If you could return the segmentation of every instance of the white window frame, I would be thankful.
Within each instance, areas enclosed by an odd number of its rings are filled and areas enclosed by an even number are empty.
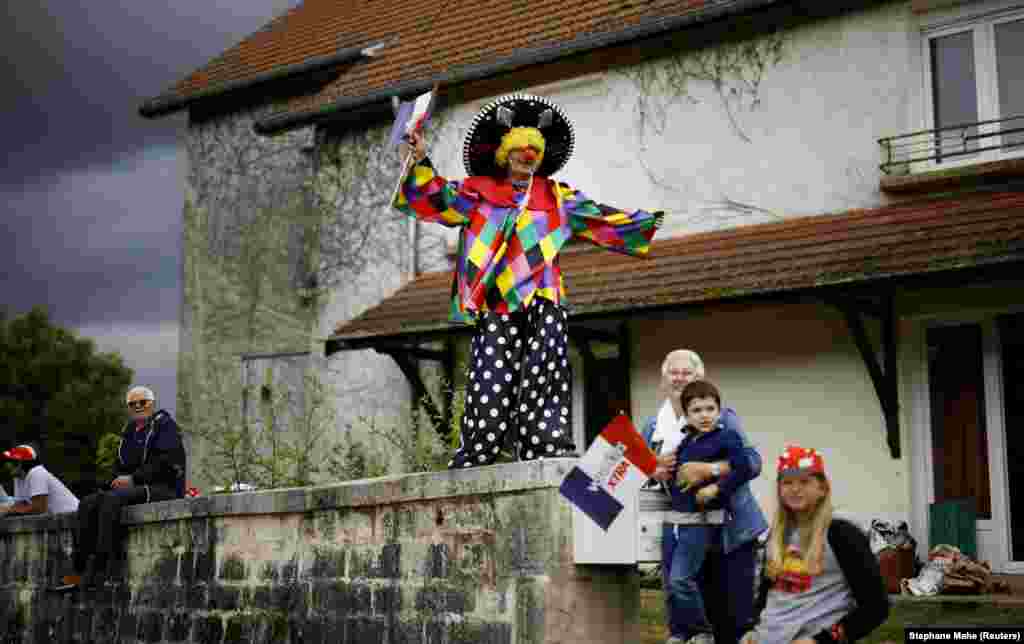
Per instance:
[[[978,122],[1000,118],[994,28],[996,24],[1024,19],[1024,3],[1019,0],[996,0],[987,2],[980,2],[939,12],[922,19],[922,28],[923,94],[925,98],[923,130],[935,129],[931,50],[930,43],[935,38],[970,31],[973,37],[978,106]],[[940,163],[933,159],[912,164],[914,172],[961,167],[980,163],[1024,157],[1024,145],[1014,150],[995,149],[962,156],[954,160],[946,160]],[[979,141],[979,147],[986,147],[999,144],[999,136]],[[998,132],[996,124],[979,127],[979,134]]]

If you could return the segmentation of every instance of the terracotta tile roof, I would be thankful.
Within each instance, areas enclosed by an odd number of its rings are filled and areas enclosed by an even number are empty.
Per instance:
[[[374,58],[352,66],[317,94],[294,99],[286,111],[301,112],[322,108],[340,99],[361,97],[394,87],[398,83],[450,75],[467,66],[499,62],[523,51],[556,47],[582,37],[622,33],[637,27],[650,26],[653,32],[679,24],[680,18],[692,23],[770,3],[775,0],[505,0],[497,3],[474,0],[448,0],[436,3],[407,0],[306,0],[173,86],[159,98],[187,99],[204,95],[219,86],[228,86],[318,57],[330,56],[343,49],[386,43]]]
[[[708,302],[942,272],[997,263],[1024,261],[1024,192],[984,193],[803,218],[666,239],[652,243],[651,257],[645,261],[605,251],[567,252],[561,258],[571,316],[631,311]],[[451,274],[445,272],[424,274],[354,320],[337,325],[335,339],[345,341],[437,331],[452,328],[447,322]]]

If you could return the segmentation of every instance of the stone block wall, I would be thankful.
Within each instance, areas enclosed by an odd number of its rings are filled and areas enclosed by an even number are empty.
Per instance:
[[[639,598],[635,566],[576,566],[573,562],[572,512],[557,488],[574,459],[555,459],[450,472],[385,477],[330,486],[235,494],[138,506],[126,510],[126,564],[122,584],[89,594],[61,596],[45,590],[69,569],[73,515],[5,520],[0,525],[0,641],[12,644],[71,642],[303,643],[530,644],[567,642],[622,643],[636,640]]]

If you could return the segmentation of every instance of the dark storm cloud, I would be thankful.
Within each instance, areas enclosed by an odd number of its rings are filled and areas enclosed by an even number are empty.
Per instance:
[[[102,164],[139,147],[175,142],[182,116],[149,121],[137,115],[138,105],[159,93],[263,25],[275,13],[295,1],[277,0],[206,0],[202,2],[157,3],[125,1],[73,2],[62,0],[5,3],[3,23],[0,27],[0,96],[0,116],[3,120],[5,161],[0,182],[9,186],[37,173]]]
[[[177,319],[180,305],[180,246],[182,233],[180,184],[175,147],[162,146],[124,160],[114,169],[87,168],[54,176],[51,181],[28,184],[19,191],[7,191],[6,203],[11,212],[8,221],[14,234],[4,236],[0,249],[3,263],[9,267],[0,279],[5,305],[18,312],[43,303],[61,323],[75,325],[95,321],[136,320],[151,323]]]
[[[119,350],[139,379],[161,388],[162,403],[173,410],[178,327],[181,299],[180,271],[183,188],[179,162],[179,138],[186,119],[180,114],[149,121],[137,115],[140,103],[157,95],[264,24],[297,0],[211,0],[171,3],[106,0],[91,3],[68,0],[7,1],[0,12],[0,292],[0,307],[15,315],[39,303],[49,308],[51,319],[96,339],[101,350]]]

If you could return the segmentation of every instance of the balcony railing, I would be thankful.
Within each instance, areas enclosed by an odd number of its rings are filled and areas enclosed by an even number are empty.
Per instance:
[[[881,171],[886,174],[903,174],[909,171],[911,163],[933,161],[937,164],[955,161],[987,151],[1017,149],[1024,151],[1024,114],[1003,118],[949,126],[879,139],[882,155]]]

